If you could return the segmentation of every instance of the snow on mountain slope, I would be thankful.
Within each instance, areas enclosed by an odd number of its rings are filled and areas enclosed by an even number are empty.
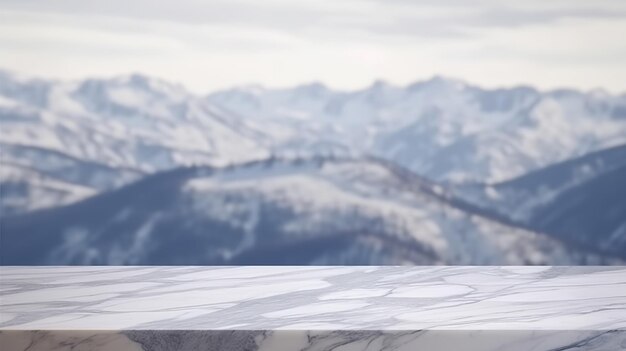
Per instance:
[[[565,241],[599,249],[626,259],[626,164],[622,164],[621,167],[616,167],[576,186],[566,189],[550,202],[538,206],[529,220],[533,227],[552,233],[552,235]]]
[[[149,176],[138,182],[69,206],[9,217],[4,220],[2,264],[586,264],[597,264],[610,261],[569,247],[544,235],[508,226],[487,217],[467,212],[424,190],[432,185],[416,176],[409,177],[384,163],[369,159],[327,159],[319,158],[290,160],[274,159],[218,169],[204,167],[179,169]]]
[[[114,188],[144,174],[186,165],[201,164],[225,164],[264,157],[268,154],[250,137],[245,135],[247,128],[232,116],[222,116],[223,112],[206,101],[195,97],[178,86],[142,76],[134,75],[104,80],[93,79],[72,83],[39,80],[15,76],[5,72],[0,72],[0,141],[2,145],[2,163],[28,166],[36,172],[50,172],[50,167],[58,169],[64,163],[63,170],[55,175],[59,180],[99,190]],[[75,175],[94,172],[84,169],[87,164],[108,170],[94,183],[93,177],[82,178]],[[31,208],[41,206],[35,203]]]
[[[609,147],[626,143],[626,95],[615,96],[599,91],[585,93],[569,90],[543,92],[527,87],[485,90],[457,80],[439,77],[400,88],[379,80],[362,91],[338,92],[316,83],[285,89],[268,89],[252,86],[218,92],[205,97],[194,96],[177,85],[139,75],[71,82],[61,82],[27,78],[0,71],[0,135],[2,162],[27,166],[37,172],[49,173],[49,160],[72,160],[74,171],[68,166],[53,175],[62,181],[100,191],[114,188],[145,174],[190,165],[220,165],[264,158],[271,154],[284,156],[339,155],[348,156],[375,155],[397,163],[434,180],[449,183],[477,182],[495,183],[514,178],[551,164]],[[75,176],[85,164],[98,164],[106,170],[98,183]],[[117,177],[110,172],[122,172]],[[42,207],[36,204],[27,208]]]
[[[13,109],[3,112],[3,131],[0,138],[5,143],[43,147],[89,161],[98,162],[114,167],[127,167],[149,172],[197,162],[205,163],[244,160],[259,150],[254,142],[244,137],[236,130],[220,121],[212,105],[195,98],[180,87],[138,75],[133,75],[106,80],[92,79],[77,83],[59,83],[49,82],[43,94],[31,94],[42,83],[37,81],[8,81],[0,85],[0,93],[6,99],[14,99]]]
[[[451,193],[483,208],[498,212],[527,227],[542,231],[568,242],[609,252],[626,257],[626,207],[624,189],[626,189],[626,145],[621,145],[555,164],[506,182],[491,185],[477,184],[458,186],[452,189]]]
[[[0,195],[3,199],[0,202],[0,214],[4,216],[25,211],[32,211],[42,208],[68,204],[88,197],[97,193],[97,191],[91,188],[65,182],[22,166],[4,163],[0,169]]]
[[[527,110],[497,128],[470,135],[459,140],[435,154],[434,159],[445,160],[444,164],[427,169],[425,173],[430,174],[444,173],[450,175],[449,179],[493,182],[507,180],[553,163],[580,156],[601,149],[626,143],[626,119],[611,112],[619,106],[626,106],[626,99],[603,96],[586,95],[576,92],[552,92],[546,94]],[[477,166],[478,177],[467,178],[465,170]]]
[[[626,144],[601,150],[551,165],[526,174],[520,177],[496,184],[463,184],[452,188],[451,193],[479,206],[500,212],[517,221],[524,223],[529,223],[531,217],[536,214],[538,208],[552,202],[565,191],[581,185],[608,172],[626,165]]]
[[[352,92],[335,92],[318,83],[289,89],[272,90],[254,86],[215,93],[207,97],[210,101],[263,126],[273,137],[269,145],[278,153],[309,153],[321,144],[323,151],[348,154],[360,153],[373,154],[392,160],[432,179],[451,182],[498,182],[513,178],[553,163],[626,142],[626,95],[615,96],[599,91],[584,93],[568,90],[542,92],[526,87],[486,90],[455,80],[437,77],[428,81],[416,83],[406,87],[396,87],[383,82],[377,82],[363,90]]]
[[[2,215],[67,204],[108,189],[116,188],[139,178],[143,173],[132,169],[114,168],[98,163],[81,160],[53,150],[43,148],[0,143],[1,166],[0,173],[0,214]]]

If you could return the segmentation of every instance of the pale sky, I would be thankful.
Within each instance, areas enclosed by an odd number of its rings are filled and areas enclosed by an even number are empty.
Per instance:
[[[603,88],[612,92],[626,92],[626,0],[527,0],[523,1],[469,0],[203,0],[0,0],[0,68],[35,76],[64,79],[76,79],[90,76],[103,77],[137,72],[177,82],[196,92],[203,93],[234,86],[256,83],[271,87],[280,87],[318,81],[337,89],[363,88],[378,79],[401,85],[439,75],[458,78],[487,87],[529,84],[542,89],[569,87],[584,89]]]

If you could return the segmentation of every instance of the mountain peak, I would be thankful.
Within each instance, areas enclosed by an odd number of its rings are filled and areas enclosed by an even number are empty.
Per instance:
[[[460,90],[468,85],[462,80],[444,76],[440,75],[436,75],[425,81],[419,81],[409,85],[406,90],[413,91],[425,89],[450,90]]]
[[[381,90],[391,88],[394,86],[387,81],[382,79],[377,79],[372,83],[368,89],[369,90]]]
[[[304,91],[317,92],[325,91],[329,90],[327,86],[323,83],[318,81],[314,81],[312,82],[296,86],[296,90]]]
[[[313,82],[306,84],[296,86],[293,90],[296,96],[300,97],[309,98],[321,98],[327,95],[330,91],[323,83],[315,81],[317,82]]]
[[[140,73],[133,73],[125,75],[120,75],[104,82],[110,82],[116,85],[125,85],[145,91],[157,92],[163,94],[177,94],[186,93],[185,89],[182,85],[174,83]]]

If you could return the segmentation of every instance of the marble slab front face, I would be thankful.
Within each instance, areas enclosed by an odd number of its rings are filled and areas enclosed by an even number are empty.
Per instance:
[[[0,350],[71,350],[75,351],[178,350],[336,350],[488,350],[519,351],[542,350],[626,350],[626,267],[319,267],[0,267]]]

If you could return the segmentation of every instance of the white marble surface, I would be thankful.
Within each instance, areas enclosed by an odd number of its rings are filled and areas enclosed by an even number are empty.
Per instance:
[[[626,350],[626,267],[0,267],[0,344],[16,350],[113,350],[445,350],[452,349],[472,350]]]

